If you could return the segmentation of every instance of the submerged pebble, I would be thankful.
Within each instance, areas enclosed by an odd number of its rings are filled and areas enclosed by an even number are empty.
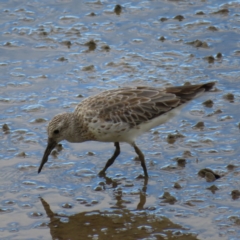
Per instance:
[[[43,123],[47,121],[46,119],[42,118],[36,118],[38,119],[34,119],[29,122],[31,123]]]
[[[231,102],[234,102],[234,94],[232,93],[228,93],[224,95],[223,98]]]
[[[159,37],[159,41],[165,42],[164,41],[167,39],[163,36],[160,36],[162,37]]]
[[[164,199],[162,202],[162,203],[166,203],[173,204],[178,201],[177,200],[177,199],[168,192],[164,192],[163,196],[159,198]]]
[[[90,156],[94,156],[95,154],[95,153],[90,151],[86,153],[88,154],[86,155]]]
[[[238,190],[232,190],[231,195],[233,200],[235,200],[239,199],[240,195],[240,191]]]
[[[182,188],[180,184],[176,182],[176,184],[175,182],[173,187],[177,189],[181,189]]]
[[[110,52],[110,46],[106,45],[104,45],[100,48],[103,50],[108,52],[109,50]]]
[[[25,152],[21,152],[16,155],[19,157],[26,157],[26,153]]]
[[[184,138],[185,136],[179,132],[177,130],[174,134],[170,133],[170,135],[169,133],[167,137],[167,141],[169,144],[173,144],[178,138]]]
[[[83,45],[88,46],[89,50],[90,51],[94,51],[96,49],[97,45],[95,41],[93,40],[91,40]]]
[[[114,9],[114,12],[118,15],[120,15],[122,11],[122,6],[118,4],[117,4]]]
[[[94,189],[94,191],[102,191],[103,189],[103,187],[101,186],[96,186]]]
[[[227,164],[227,169],[230,171],[234,170],[237,166],[233,165],[234,164],[229,164],[228,166]]]
[[[164,17],[163,17],[159,19],[161,22],[164,22],[168,20],[168,18]]]
[[[192,45],[195,47],[200,48],[198,47],[205,48],[209,48],[208,44],[206,42],[199,40],[194,40],[196,41],[188,42],[187,43],[187,44]]]
[[[9,206],[14,205],[16,204],[16,201],[12,200],[5,200],[3,203],[3,205],[11,205]]]
[[[209,62],[207,63],[214,63],[215,59],[214,56],[210,55],[211,56],[207,56],[203,58]]]
[[[67,40],[68,41],[63,41],[61,42],[62,44],[68,46],[66,47],[70,48],[72,44],[71,41]]]
[[[57,157],[59,153],[58,152],[58,151],[54,149],[51,153],[51,154],[55,159]]]
[[[88,65],[90,66],[86,66],[82,68],[82,71],[93,71],[95,69],[94,65]]]
[[[178,15],[173,18],[179,21],[181,21],[185,19],[184,16],[180,15]]]
[[[228,14],[229,12],[230,11],[226,8],[222,9],[221,9],[217,11],[213,12],[213,14]]]
[[[214,26],[209,26],[207,29],[214,32],[219,30],[218,29],[218,28]]]
[[[0,207],[0,214],[3,213],[9,213],[13,211],[13,208],[8,208]]]
[[[216,58],[220,59],[221,57],[222,59],[222,52],[221,54],[220,52],[216,54]]]
[[[93,17],[96,16],[96,13],[92,12],[89,14],[87,15]]]
[[[62,203],[62,208],[65,208],[69,209],[73,207],[72,204],[68,203],[64,203],[63,205]]]
[[[204,126],[204,122],[201,121],[194,125],[195,128],[200,128],[200,129],[204,128],[205,124]]]
[[[182,156],[185,158],[193,157],[192,153],[190,152],[192,151],[187,150],[183,152]]]
[[[62,62],[67,61],[67,58],[63,57],[59,57],[57,60]]]
[[[198,11],[197,13],[196,11],[196,15],[204,15],[206,14],[202,11]]]
[[[2,128],[3,132],[7,133],[11,130],[10,129],[9,127],[6,123],[2,125]]]
[[[214,102],[210,99],[205,101],[204,100],[203,105],[206,107],[211,108],[213,106]]]
[[[63,150],[63,148],[62,144],[57,144],[57,146],[55,147],[58,152],[59,152]]]
[[[211,182],[215,181],[215,180],[220,178],[220,175],[216,174],[215,172],[210,169],[206,168],[203,169],[198,172],[198,174],[199,176],[205,178],[207,182]]]
[[[218,190],[220,189],[216,186],[214,185],[213,185],[207,188],[206,189],[210,190],[213,194]]]
[[[184,158],[177,158],[176,160],[179,167],[185,167],[186,163],[186,159]]]
[[[28,215],[32,218],[39,218],[43,216],[43,214],[39,212],[32,212]]]

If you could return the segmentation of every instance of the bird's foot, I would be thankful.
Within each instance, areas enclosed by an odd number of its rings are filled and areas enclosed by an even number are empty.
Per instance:
[[[141,173],[138,177],[135,178],[138,179],[148,179],[148,175],[144,175],[144,177]]]
[[[106,175],[105,171],[102,170],[97,174],[101,177],[105,177]]]

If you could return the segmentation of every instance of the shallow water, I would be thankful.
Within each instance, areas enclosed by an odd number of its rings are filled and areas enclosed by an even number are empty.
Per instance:
[[[236,190],[240,190],[239,151],[239,104],[240,27],[240,3],[236,1],[119,1],[115,4],[110,1],[15,1],[0,2],[0,68],[1,72],[0,91],[1,126],[0,143],[0,239],[7,239],[167,239],[239,239],[240,227],[239,194]],[[63,147],[52,155],[40,174],[36,173],[45,148],[47,136],[46,131],[47,122],[56,114],[65,111],[73,111],[74,107],[85,97],[95,94],[103,90],[124,86],[146,85],[155,86],[181,85],[187,82],[194,83],[216,81],[216,90],[206,94],[188,104],[177,117],[140,137],[136,143],[145,154],[150,177],[148,182],[136,177],[143,173],[140,164],[135,157],[134,150],[127,144],[121,144],[121,154],[113,165],[107,170],[107,177],[102,178],[97,175],[114,150],[113,144],[95,142],[78,144],[62,143]],[[197,172],[206,168],[221,176],[217,180],[211,172],[204,173],[202,178]],[[202,104],[208,100],[212,100],[213,104]],[[115,8],[118,3],[121,7]]]

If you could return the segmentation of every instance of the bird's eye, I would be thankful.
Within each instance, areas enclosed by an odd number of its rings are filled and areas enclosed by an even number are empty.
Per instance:
[[[58,134],[59,132],[59,130],[57,129],[53,131],[54,134]]]

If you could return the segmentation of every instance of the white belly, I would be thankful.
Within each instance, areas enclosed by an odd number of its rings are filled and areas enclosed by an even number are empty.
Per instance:
[[[153,119],[133,127],[130,127],[128,123],[122,122],[117,123],[105,122],[101,122],[99,121],[95,123],[90,123],[89,125],[89,129],[94,135],[96,139],[96,141],[109,142],[126,142],[130,144],[132,144],[138,136],[139,136],[153,128],[166,122],[173,117],[179,113],[182,107],[183,106],[181,106],[157,117]]]

